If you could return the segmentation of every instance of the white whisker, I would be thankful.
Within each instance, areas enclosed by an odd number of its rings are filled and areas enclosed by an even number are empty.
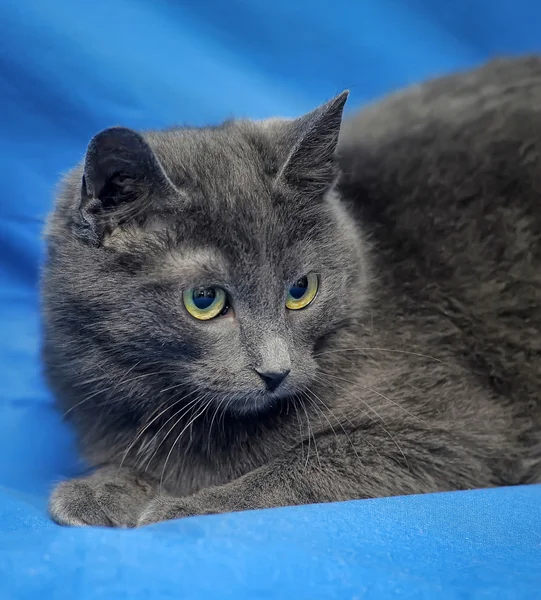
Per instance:
[[[126,458],[130,451],[148,428],[155,422],[163,415],[181,402],[193,395],[196,391],[195,390],[178,399],[171,404],[167,406],[156,415],[156,411],[153,412],[145,425],[137,434],[124,453],[122,458],[118,469],[121,469]],[[162,407],[159,406],[157,410],[158,410]]]
[[[387,401],[401,410],[411,417],[415,419],[424,424],[428,424],[426,422],[416,415],[415,415],[399,404],[380,392],[369,387],[363,385],[356,381],[352,381],[344,378],[321,371],[322,374],[333,379],[336,379],[350,384],[357,387],[357,386],[378,396]]]
[[[305,404],[301,402],[301,405],[306,415],[308,432],[308,443],[309,443],[306,462],[305,463],[303,471],[307,468],[309,460],[310,442],[310,437],[312,437],[314,441],[314,448],[319,466],[321,467],[321,463],[316,440],[313,430],[310,423],[310,419]]]
[[[181,407],[163,423],[154,436],[148,446],[150,446],[153,440],[157,439],[160,433],[170,421],[176,418],[174,423],[164,436],[150,456],[146,461],[145,473],[151,465],[152,461],[167,438],[180,422],[182,419],[200,399],[198,396],[185,405]],[[139,460],[138,460],[135,465],[137,467]],[[141,467],[145,459],[141,463]]]
[[[386,428],[387,424],[382,416],[369,404],[362,398],[353,393],[346,388],[335,383],[335,385],[340,389],[361,402],[368,408],[374,412],[382,422],[383,424],[372,421],[375,423],[384,431],[395,444],[406,462],[407,464],[407,459],[404,453],[402,448],[394,436]],[[324,375],[329,376],[328,373]]]
[[[346,430],[341,422],[322,399],[312,390],[308,388],[306,391],[315,397],[317,401],[321,403],[329,413],[336,421],[341,428],[345,436],[352,448],[359,462],[362,464],[362,462],[355,446],[348,434]],[[320,411],[329,424],[337,440],[339,440],[338,434],[327,417],[324,412],[321,408],[317,407]]]
[[[188,423],[181,431],[175,439],[167,455],[163,466],[161,475],[160,480],[160,490],[163,486],[163,483],[166,470],[169,459],[175,447],[180,440],[185,431],[192,425],[194,421],[200,417],[208,408],[216,396],[212,396],[202,407],[200,411],[196,413]]]

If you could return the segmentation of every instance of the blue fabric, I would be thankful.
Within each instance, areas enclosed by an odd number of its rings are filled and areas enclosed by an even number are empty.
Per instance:
[[[72,433],[60,421],[39,374],[37,278],[41,255],[40,232],[59,175],[81,157],[92,133],[114,123],[143,128],[174,123],[212,123],[235,114],[257,118],[302,113],[347,87],[352,90],[350,105],[354,107],[388,91],[426,77],[475,64],[495,54],[540,51],[541,4],[531,0],[362,0],[274,0],[266,2],[246,0],[174,2],[170,0],[1,0],[0,5],[0,423],[0,599],[53,598],[338,598],[433,597],[534,598],[541,589],[541,488],[536,487],[389,499],[201,518],[163,524],[139,531],[73,530],[56,527],[45,516],[46,495],[53,481],[78,471]]]

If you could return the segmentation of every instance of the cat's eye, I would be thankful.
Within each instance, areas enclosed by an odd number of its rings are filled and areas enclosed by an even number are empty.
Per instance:
[[[183,292],[183,301],[188,313],[198,320],[209,320],[224,314],[227,310],[227,295],[223,289],[216,287],[209,287],[207,288],[195,288],[189,289]]]
[[[314,299],[318,291],[319,283],[318,275],[311,273],[302,277],[295,282],[288,291],[288,295],[286,301],[286,307],[291,310],[298,310],[307,307]]]

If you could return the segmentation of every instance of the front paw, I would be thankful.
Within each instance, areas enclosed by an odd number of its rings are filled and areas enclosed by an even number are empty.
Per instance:
[[[161,495],[155,497],[144,509],[138,521],[137,526],[143,526],[164,521],[186,517],[204,513],[205,511],[199,510],[194,506],[190,506],[189,501],[185,498],[176,498],[171,496]]]
[[[78,526],[135,527],[143,507],[148,501],[152,494],[152,488],[145,482],[140,480],[128,481],[117,481],[113,478],[107,479],[95,478],[91,477],[61,482],[54,490],[49,503],[49,511],[53,520],[61,525]]]

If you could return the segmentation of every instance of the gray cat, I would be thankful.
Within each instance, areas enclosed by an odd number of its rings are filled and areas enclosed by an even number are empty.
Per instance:
[[[185,516],[289,505],[539,482],[541,473],[541,58],[495,61],[477,70],[440,79],[391,96],[341,124],[346,92],[302,118],[256,122],[240,120],[209,128],[180,128],[140,134],[122,127],[105,130],[91,140],[84,162],[66,177],[48,226],[46,264],[43,277],[44,357],[47,377],[61,407],[78,432],[82,450],[94,471],[86,477],[61,483],[53,493],[49,509],[54,520],[67,525],[135,526]]]

